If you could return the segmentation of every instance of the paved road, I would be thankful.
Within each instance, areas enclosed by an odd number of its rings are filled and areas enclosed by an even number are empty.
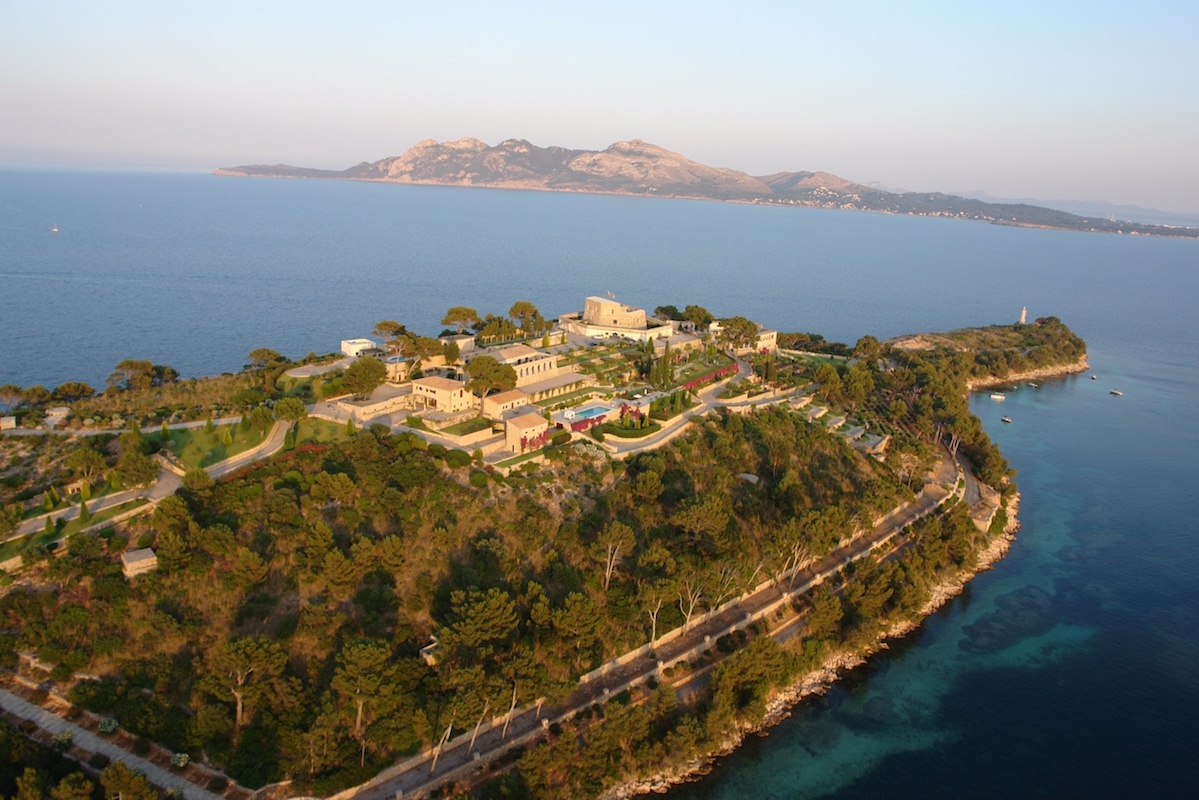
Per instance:
[[[269,434],[262,443],[248,450],[205,468],[206,472],[215,479],[235,471],[255,461],[266,458],[282,449],[287,431],[292,423],[287,421],[277,420],[274,424]]]
[[[114,761],[123,761],[131,768],[143,772],[151,783],[162,788],[178,788],[188,800],[222,800],[221,796],[194,784],[177,774],[129,752],[110,741],[72,723],[8,691],[0,689],[0,707],[23,719],[30,720],[49,733],[56,734],[62,731],[71,732],[73,744],[91,753],[101,753]]]
[[[405,797],[421,796],[446,783],[463,778],[516,745],[530,744],[543,736],[543,724],[569,717],[584,708],[659,673],[659,667],[684,658],[697,648],[705,647],[732,627],[758,617],[780,603],[805,592],[897,535],[903,528],[936,509],[951,492],[950,488],[957,480],[956,467],[946,458],[927,478],[926,488],[916,500],[895,510],[870,531],[835,550],[831,555],[798,571],[788,583],[771,586],[691,626],[689,632],[658,646],[656,650],[615,669],[575,690],[560,706],[524,709],[510,721],[506,737],[498,726],[485,728],[471,749],[469,733],[452,740],[439,756],[434,770],[431,754],[419,755],[393,766],[362,786],[335,795],[335,800],[391,800],[401,791]]]
[[[160,466],[158,476],[154,483],[148,486],[124,490],[93,498],[87,505],[93,514],[140,497],[156,502],[178,490],[181,485],[181,477],[174,472]],[[253,462],[271,456],[282,448],[289,422],[276,421],[268,437],[256,447],[205,468],[213,478],[219,478]],[[36,533],[44,528],[47,516],[56,520],[71,521],[79,516],[79,506],[71,506],[65,509],[31,518],[21,523],[11,539]],[[204,421],[172,427],[193,427],[207,424]],[[233,423],[241,418],[230,418]]]

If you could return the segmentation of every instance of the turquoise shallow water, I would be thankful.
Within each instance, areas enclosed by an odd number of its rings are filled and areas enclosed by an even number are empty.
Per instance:
[[[825,697],[804,701],[784,723],[719,763],[706,780],[670,792],[680,798],[742,798],[751,784],[755,797],[1092,797],[1195,796],[1199,783],[1194,767],[1194,743],[1199,732],[1199,548],[1194,521],[1199,514],[1195,386],[1169,385],[1093,350],[1092,361],[1102,378],[1071,377],[1009,392],[1002,406],[978,394],[971,404],[1019,472],[1022,529],[1008,556],[907,638],[856,671]],[[1124,397],[1110,396],[1109,387],[1121,387]]]
[[[1199,795],[1193,744],[1199,740],[1199,352],[1199,244],[1189,242],[1014,229],[942,220],[644,199],[291,181],[219,179],[208,176],[0,172],[0,383],[47,384],[82,378],[99,386],[119,359],[145,357],[195,375],[237,369],[253,347],[269,346],[293,356],[336,349],[340,339],[365,335],[378,319],[395,318],[433,334],[445,309],[459,303],[502,314],[516,299],[531,299],[548,315],[579,309],[585,296],[609,291],[636,305],[699,303],[720,315],[743,314],[783,330],[811,330],[839,340],[1011,321],[1021,308],[1059,316],[1088,341],[1097,381],[1077,376],[1011,391],[1002,406],[979,395],[973,405],[1020,474],[1023,528],[1008,557],[914,633],[718,765],[705,780],[672,791],[681,798],[1122,796]]]

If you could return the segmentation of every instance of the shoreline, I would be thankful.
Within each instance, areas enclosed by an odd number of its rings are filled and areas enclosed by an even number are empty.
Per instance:
[[[1003,378],[992,376],[968,379],[966,383],[967,393],[984,389],[1005,386],[1014,381],[1022,381],[1049,378],[1081,373],[1091,368],[1088,362],[1088,355],[1084,354],[1081,358],[1068,364],[1051,366],[1020,372],[1013,372]]]
[[[672,194],[658,194],[652,191],[636,192],[625,189],[609,189],[545,185],[541,183],[526,184],[520,181],[475,184],[424,179],[399,180],[390,178],[344,176],[334,169],[332,175],[314,174],[267,174],[251,172],[233,167],[219,167],[206,172],[208,176],[258,179],[330,181],[469,189],[493,189],[509,191],[533,191],[554,193],[684,200],[782,208],[796,208],[833,211],[845,211],[893,216],[919,217],[981,223],[1006,227],[1082,233],[1090,233],[1175,239],[1199,239],[1192,226],[1166,226],[1129,220],[1121,221],[1130,226],[1157,226],[1167,229],[1144,231],[1056,225],[1040,222],[1025,222],[993,218],[980,218],[964,212],[950,213],[936,213],[875,208],[845,207],[837,203],[817,204],[809,198],[789,203],[786,198]],[[327,171],[313,168],[293,168],[298,170]]]
[[[818,667],[799,677],[789,686],[777,691],[768,699],[764,716],[756,723],[740,725],[708,753],[679,768],[660,772],[620,784],[600,794],[600,800],[627,800],[650,793],[661,794],[673,786],[697,781],[710,773],[717,760],[730,754],[742,745],[748,736],[761,733],[787,719],[802,700],[812,695],[823,694],[847,671],[862,665],[880,651],[888,649],[888,641],[901,638],[920,628],[926,619],[962,592],[967,584],[978,574],[989,570],[1007,554],[1020,527],[1018,517],[1020,495],[1018,490],[1004,506],[1009,519],[1002,533],[998,535],[980,552],[974,570],[960,572],[933,586],[918,619],[896,623],[881,633],[875,641],[857,653],[844,650],[831,652]]]

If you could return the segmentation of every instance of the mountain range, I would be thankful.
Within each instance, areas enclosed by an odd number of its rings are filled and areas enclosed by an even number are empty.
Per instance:
[[[424,140],[400,155],[335,171],[280,165],[252,165],[217,169],[214,174],[250,177],[325,179],[669,197],[961,218],[1017,226],[1199,238],[1199,227],[1161,225],[1085,216],[1026,203],[1001,203],[940,193],[896,192],[853,182],[826,172],[783,172],[762,176],[701,164],[669,150],[637,139],[618,142],[601,151],[536,146],[525,140],[511,139],[492,146],[472,137],[450,141]]]

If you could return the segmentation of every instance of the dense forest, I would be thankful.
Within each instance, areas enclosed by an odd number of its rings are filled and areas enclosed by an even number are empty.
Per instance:
[[[118,532],[70,537],[64,554],[45,563],[44,589],[13,590],[1,600],[9,665],[20,651],[33,651],[65,683],[78,671],[106,677],[73,684],[71,699],[177,751],[202,751],[251,786],[294,774],[321,791],[359,781],[399,755],[426,745],[448,719],[473,720],[486,702],[499,708],[516,683],[520,701],[563,696],[584,672],[754,585],[792,559],[797,539],[815,556],[826,554],[854,525],[891,508],[906,492],[884,467],[855,453],[841,440],[785,410],[768,410],[749,418],[711,419],[671,447],[624,462],[609,462],[589,445],[561,450],[551,462],[505,479],[468,466],[450,467],[446,451],[409,434],[362,432],[344,447],[305,446],[218,484],[182,490],[160,504],[139,544],[155,544],[159,571],[131,582],[122,577],[113,554],[129,545]],[[416,653],[434,634],[439,638],[438,663],[432,668]],[[744,472],[764,477],[757,486],[737,477]]]
[[[565,698],[579,676],[802,562],[822,556],[908,498],[940,448],[961,450],[984,482],[1010,489],[1008,465],[966,406],[965,380],[995,366],[986,348],[902,351],[866,336],[839,361],[799,362],[775,356],[754,357],[754,368],[766,385],[802,387],[895,441],[884,460],[868,458],[788,404],[705,416],[667,447],[615,462],[586,440],[547,449],[544,462],[528,464],[507,476],[484,469],[466,454],[378,426],[356,432],[346,443],[306,444],[222,480],[191,479],[143,522],[70,537],[56,553],[30,551],[21,577],[0,596],[0,665],[17,669],[21,654],[33,654],[75,704],[114,719],[131,733],[215,764],[249,788],[289,777],[295,791],[325,794],[362,782],[396,759],[434,745],[447,725],[463,731],[490,709],[506,708],[515,688],[518,703]],[[708,690],[682,705],[668,683],[594,707],[526,753],[485,793],[503,796],[583,796],[718,747],[734,723],[759,718],[769,692],[818,662],[830,648],[872,640],[892,619],[913,617],[939,576],[968,567],[985,540],[960,507],[916,525],[897,552],[849,566],[836,584],[797,601],[806,615],[805,636],[782,647],[758,628],[720,648],[733,654],[714,668]],[[1085,345],[1054,319],[1037,325],[1053,335],[1021,352],[1024,358],[1072,360]],[[158,571],[130,580],[122,575],[117,556],[129,547],[156,549]],[[419,651],[436,640],[430,660]]]

